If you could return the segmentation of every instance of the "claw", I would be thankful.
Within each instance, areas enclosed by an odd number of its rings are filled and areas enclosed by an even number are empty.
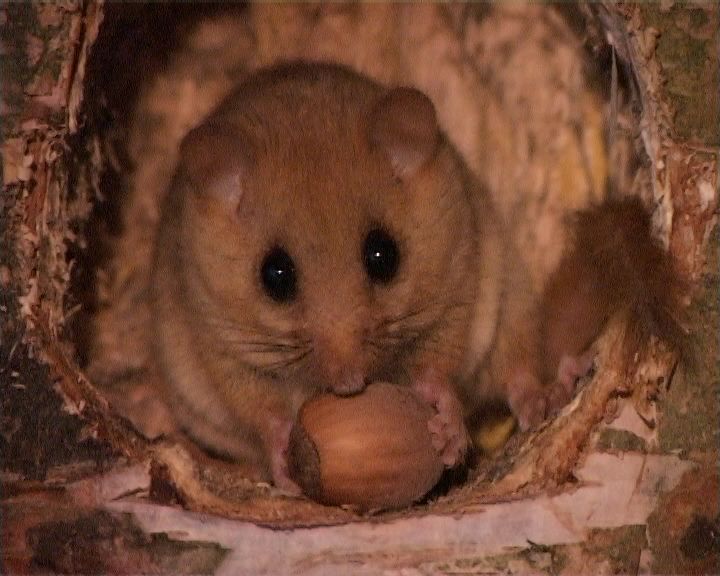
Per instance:
[[[463,462],[466,454],[469,442],[463,419],[463,411],[458,400],[449,385],[443,384],[438,380],[429,378],[423,378],[416,383],[415,388],[423,399],[437,410],[437,414],[430,418],[427,425],[430,432],[433,447],[440,453],[442,462],[446,467],[451,468]]]

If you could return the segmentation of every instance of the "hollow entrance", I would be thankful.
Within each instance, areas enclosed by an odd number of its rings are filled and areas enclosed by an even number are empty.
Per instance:
[[[615,16],[598,6],[495,5],[431,6],[400,5],[276,6],[204,6],[107,5],[104,24],[89,65],[87,89],[88,137],[96,140],[103,161],[93,158],[90,171],[99,170],[98,199],[85,229],[87,248],[79,253],[70,292],[83,306],[70,325],[83,370],[112,405],[150,439],[177,432],[159,389],[149,341],[148,281],[160,201],[171,179],[181,138],[216,105],[234,84],[258,68],[288,59],[327,60],[345,64],[384,83],[417,86],[433,99],[442,128],[470,167],[484,182],[526,262],[533,291],[540,292],[567,244],[567,215],[617,194],[635,194],[652,204],[654,195],[648,159],[639,137],[640,110],[635,77],[621,42],[613,48],[606,41]],[[470,421],[478,456],[466,479],[449,476],[421,506],[395,514],[453,511],[475,503],[553,489],[572,478],[571,471],[612,393],[592,388],[568,407],[559,421],[531,434],[513,434],[514,422],[503,404],[487,404]],[[229,464],[187,447],[160,443],[156,453],[156,496],[166,484],[175,499],[192,508],[281,525],[324,523],[353,520],[349,512],[302,505],[246,480]],[[539,470],[532,451],[556,454],[558,461]],[[558,451],[560,427],[569,430],[564,453]],[[514,469],[525,481],[495,482],[500,478],[512,478]],[[180,481],[182,467],[190,471],[193,482]],[[609,343],[605,355],[613,359],[614,348]]]

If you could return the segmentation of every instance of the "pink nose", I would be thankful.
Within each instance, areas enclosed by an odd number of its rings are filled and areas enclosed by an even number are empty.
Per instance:
[[[365,378],[362,372],[355,370],[344,370],[330,383],[332,391],[336,394],[343,396],[353,395],[360,392],[365,388],[366,384]]]
[[[320,331],[315,336],[315,357],[318,374],[326,388],[339,395],[345,396],[355,394],[363,390],[366,384],[365,380],[366,372],[363,359],[363,352],[360,338],[355,330],[347,323],[340,323]]]

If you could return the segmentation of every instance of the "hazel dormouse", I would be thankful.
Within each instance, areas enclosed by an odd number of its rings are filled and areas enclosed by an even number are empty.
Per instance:
[[[340,65],[295,63],[261,70],[246,79],[182,141],[176,172],[163,204],[155,249],[152,280],[153,342],[168,401],[179,426],[200,445],[243,464],[250,478],[274,482],[280,489],[298,490],[288,475],[286,455],[289,434],[301,404],[323,390],[349,396],[380,380],[414,389],[434,410],[428,424],[434,445],[447,468],[462,463],[469,443],[463,420],[482,399],[504,397],[524,430],[537,424],[571,397],[575,380],[591,368],[588,348],[611,313],[628,302],[651,317],[663,316],[669,296],[624,298],[644,287],[635,259],[665,261],[651,237],[647,215],[638,200],[607,204],[588,211],[572,245],[542,295],[533,295],[524,267],[485,190],[443,134],[430,98],[410,87],[387,88]],[[611,275],[596,268],[597,254],[614,263]],[[634,221],[628,243],[615,231]],[[669,269],[649,273],[658,289]],[[637,258],[631,245],[637,241],[647,246]]]

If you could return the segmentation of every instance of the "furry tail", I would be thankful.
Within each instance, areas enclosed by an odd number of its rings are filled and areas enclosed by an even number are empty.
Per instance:
[[[671,258],[652,235],[650,217],[639,198],[630,197],[622,200],[611,200],[577,214],[573,229],[574,240],[547,284],[541,305],[541,326],[545,351],[545,377],[554,378],[562,356],[577,357],[587,349],[599,334],[610,316],[620,312],[628,313],[633,347],[653,334],[682,350],[684,333],[679,320],[681,283],[673,268]]]

